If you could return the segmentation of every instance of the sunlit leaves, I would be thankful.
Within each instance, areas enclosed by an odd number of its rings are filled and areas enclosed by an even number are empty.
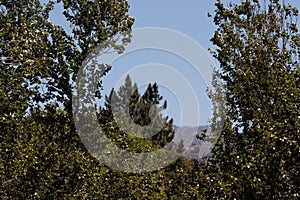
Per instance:
[[[69,20],[75,33],[69,35],[66,31],[49,20],[49,13],[53,10],[55,3],[51,1],[43,5],[39,0],[27,0],[25,1],[1,1],[0,8],[0,57],[1,61],[0,66],[1,81],[0,88],[0,121],[1,125],[0,132],[0,178],[1,182],[0,191],[0,198],[26,199],[39,198],[60,198],[73,196],[77,191],[88,190],[81,185],[80,179],[86,180],[85,184],[92,184],[96,175],[90,174],[92,168],[96,174],[101,174],[102,168],[86,151],[74,129],[71,104],[71,83],[87,54],[97,45],[105,39],[124,36],[123,31],[130,31],[133,20],[127,13],[129,7],[127,1],[112,1],[99,2],[85,1],[73,2],[66,7],[78,14],[77,20]],[[113,12],[98,10],[104,6],[109,9],[113,5]],[[86,8],[90,9],[92,13],[86,13]],[[85,196],[80,193],[74,196]],[[90,20],[92,16],[98,20]],[[101,24],[109,24],[100,27]]]
[[[296,22],[298,10],[290,5],[284,5],[278,1],[244,1],[236,5],[231,3],[227,9],[222,2],[217,1],[214,22],[218,27],[212,40],[217,48],[213,54],[220,64],[221,81],[225,84],[224,90],[228,104],[228,122],[224,128],[223,135],[215,151],[218,156],[216,162],[224,171],[239,180],[232,188],[232,197],[263,198],[285,198],[298,195],[296,179],[292,178],[298,176],[299,162],[299,136],[299,110],[300,100],[299,75],[299,37]],[[281,178],[286,177],[290,174],[291,178]]]

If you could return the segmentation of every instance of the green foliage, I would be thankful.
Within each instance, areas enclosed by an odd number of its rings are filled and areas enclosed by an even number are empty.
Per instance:
[[[71,104],[72,97],[70,80],[74,80],[83,60],[91,50],[103,41],[114,37],[119,38],[119,32],[130,30],[133,20],[127,13],[129,7],[127,1],[63,1],[66,19],[70,22],[73,32],[70,36],[60,27],[48,20],[49,14],[56,3],[50,2],[46,5],[42,5],[39,1],[33,0],[26,1],[1,1],[0,21],[2,25],[0,33],[1,74],[0,79],[0,123],[0,199],[61,199],[86,198],[109,199],[156,199],[160,198],[167,199],[173,183],[163,169],[154,173],[140,174],[130,174],[112,170],[100,163],[86,150],[74,128]],[[143,100],[139,97],[141,108],[148,111],[147,102],[153,98],[158,100],[159,96],[144,95]],[[111,43],[111,48],[121,52],[124,47],[116,43]],[[128,35],[120,35],[125,45],[129,40]],[[158,95],[154,86],[150,91]],[[135,118],[139,119],[138,113],[134,113]],[[106,66],[106,73],[111,67]],[[140,147],[145,151],[145,146]],[[109,41],[118,41],[113,39]]]
[[[284,5],[277,0],[253,1],[245,0],[238,4],[230,4],[227,9],[220,1],[216,1],[216,13],[213,21],[218,27],[211,41],[218,47],[213,54],[220,64],[220,70],[216,72],[213,82],[214,92],[210,92],[215,112],[212,121],[212,131],[223,131],[214,151],[214,157],[210,162],[205,164],[197,160],[188,160],[182,157],[166,168],[150,173],[132,174],[113,170],[98,162],[83,146],[73,124],[71,82],[75,80],[82,62],[93,49],[108,38],[110,42],[106,49],[121,52],[130,40],[130,30],[134,20],[128,14],[129,5],[127,1],[80,1],[58,0],[56,3],[63,3],[65,17],[71,25],[72,33],[70,34],[49,20],[49,13],[53,10],[55,3],[51,1],[43,6],[38,0],[10,1],[0,0],[0,11],[0,102],[0,199],[71,199],[75,198],[120,199],[292,199],[299,199],[299,183],[300,91],[299,65],[300,39],[296,24],[298,10],[288,5]],[[121,147],[133,152],[148,152],[162,147],[173,139],[172,120],[162,116],[159,112],[167,107],[167,102],[163,103],[156,84],[150,84],[142,96],[128,77],[118,92],[112,91],[106,102],[105,107],[99,110],[99,123],[110,139]],[[135,137],[149,134],[151,129],[162,130],[148,139]],[[223,128],[220,118],[226,111],[226,122]],[[110,70],[111,66],[103,64],[104,75]],[[185,149],[182,141],[177,148],[179,153]],[[113,108],[118,108],[116,113],[117,123],[112,114]],[[124,134],[129,131],[135,135]],[[117,43],[121,38],[122,44]],[[101,90],[101,81],[98,86]],[[122,123],[121,129],[118,123]]]
[[[107,168],[99,165],[86,151],[80,141],[73,124],[71,101],[72,97],[70,80],[75,79],[76,74],[84,59],[92,49],[108,38],[118,37],[122,31],[130,31],[133,20],[127,13],[129,6],[127,1],[63,1],[66,19],[70,22],[73,33],[69,35],[60,27],[52,23],[49,19],[49,13],[53,10],[55,3],[51,1],[44,5],[39,1],[35,0],[17,1],[6,1],[0,1],[0,21],[1,25],[0,36],[0,98],[1,102],[0,109],[0,150],[1,154],[0,161],[0,199],[54,198],[70,197],[74,195],[86,196],[86,184],[93,184],[95,174],[102,174]],[[112,48],[119,50],[122,46],[112,43]],[[91,16],[86,13],[93,13],[97,19],[91,20]],[[81,186],[81,179],[85,179],[90,176]],[[128,39],[126,35],[122,36],[124,40]]]
[[[227,119],[218,146],[215,150],[217,156],[216,161],[222,170],[224,178],[218,182],[220,188],[227,191],[225,195],[230,198],[271,199],[299,198],[299,173],[300,159],[299,154],[300,118],[299,49],[300,38],[296,24],[298,10],[277,0],[251,1],[246,0],[237,5],[231,4],[227,9],[220,1],[216,2],[216,14],[213,20],[218,27],[212,39],[217,48],[213,54],[220,64],[220,74],[219,79],[224,85],[224,92],[226,96]]]
[[[105,130],[105,134],[122,149],[126,149],[133,152],[150,152],[162,148],[167,144],[171,142],[175,133],[172,127],[172,119],[168,120],[168,117],[163,117],[161,113],[162,109],[166,109],[166,101],[160,106],[160,102],[162,98],[158,92],[158,87],[156,83],[152,84],[149,84],[143,95],[140,95],[137,84],[132,85],[130,76],[128,75],[123,86],[121,86],[117,92],[112,90],[109,97],[106,97],[105,107],[100,109],[98,116],[99,123],[102,129]]]

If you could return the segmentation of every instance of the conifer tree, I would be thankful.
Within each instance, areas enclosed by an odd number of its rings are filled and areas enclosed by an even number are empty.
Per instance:
[[[122,147],[127,147],[132,150],[139,152],[153,150],[163,147],[173,139],[175,133],[172,126],[173,120],[169,120],[160,113],[162,109],[166,109],[166,103],[160,105],[162,98],[158,91],[158,86],[155,82],[153,85],[149,84],[143,95],[140,95],[138,89],[137,84],[132,85],[130,76],[127,76],[125,80],[125,84],[121,86],[116,93],[113,88],[108,98],[106,97],[105,107],[100,109],[99,114],[99,122],[102,127],[107,127],[108,124],[112,124],[110,131],[108,130],[107,135],[114,141],[119,141],[123,144]]]

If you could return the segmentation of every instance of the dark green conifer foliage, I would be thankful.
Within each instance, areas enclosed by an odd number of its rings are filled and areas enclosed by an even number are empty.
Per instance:
[[[164,147],[168,143],[172,141],[175,133],[172,126],[173,120],[169,120],[159,112],[166,108],[166,101],[161,106],[162,97],[159,93],[157,83],[149,84],[143,95],[140,95],[136,82],[133,86],[130,78],[128,75],[125,80],[125,84],[121,86],[117,92],[113,89],[108,97],[106,97],[105,107],[100,109],[99,114],[99,122],[103,128],[107,127],[107,124],[111,124],[111,129],[106,133],[114,142],[119,141],[122,147],[126,147],[131,150],[136,148],[135,152],[141,152],[153,150]],[[132,133],[134,133],[138,137],[132,137]],[[120,125],[125,127],[125,131]]]

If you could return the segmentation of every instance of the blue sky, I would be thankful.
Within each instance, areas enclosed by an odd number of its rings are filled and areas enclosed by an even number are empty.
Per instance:
[[[188,35],[197,41],[201,44],[207,49],[210,45],[209,39],[211,38],[215,28],[212,22],[212,20],[207,17],[207,12],[213,12],[214,8],[214,1],[210,0],[187,0],[189,1],[178,0],[128,0],[131,7],[129,11],[130,15],[135,18],[135,22],[134,27],[137,28],[151,26],[168,28],[176,30]]]
[[[216,28],[213,23],[212,18],[208,18],[207,14],[209,13],[214,14],[214,0],[190,0],[186,1],[178,0],[128,0],[130,6],[129,14],[135,18],[134,28],[153,27],[159,27],[172,29],[180,32],[192,38],[206,50],[213,47],[210,40]],[[122,75],[126,74],[126,70],[130,71],[130,69],[139,65],[153,63],[158,63],[170,66],[182,73],[190,82],[193,88],[197,93],[197,97],[199,101],[199,106],[201,114],[199,124],[207,124],[207,121],[211,114],[211,104],[205,91],[206,87],[201,77],[192,76],[194,73],[190,69],[189,64],[175,56],[166,52],[147,50],[128,55],[113,64],[113,69],[103,81],[104,85],[104,93],[108,94],[111,88],[114,84],[113,80],[118,78]],[[166,87],[161,87],[160,91],[164,97],[168,102],[168,107],[166,114],[174,118],[176,124],[181,126],[181,116],[180,103],[175,94]],[[57,6],[55,11],[51,14],[50,18],[57,24],[62,26],[68,29],[68,25],[61,14],[62,8],[61,6]],[[300,0],[285,0],[300,9]],[[198,125],[193,123],[186,123],[182,125]],[[228,0],[222,0],[227,5],[230,1]],[[178,83],[178,87],[180,87],[180,83]],[[190,105],[196,107],[198,105]],[[232,1],[235,2],[239,2],[236,0]],[[217,65],[216,60],[214,65]],[[144,89],[145,87],[140,88]]]
[[[157,27],[163,27],[173,29],[181,32],[188,35],[194,39],[202,45],[206,49],[212,46],[209,40],[213,35],[214,31],[216,28],[213,23],[212,18],[207,18],[207,13],[211,13],[213,16],[215,8],[214,4],[215,0],[190,0],[186,1],[180,0],[127,0],[131,6],[129,11],[130,15],[135,18],[135,22],[134,27],[136,28],[152,26]],[[291,4],[299,9],[300,9],[300,0],[285,0],[285,2]],[[229,2],[241,2],[238,0],[222,0],[227,6]],[[297,24],[300,25],[300,18]]]

